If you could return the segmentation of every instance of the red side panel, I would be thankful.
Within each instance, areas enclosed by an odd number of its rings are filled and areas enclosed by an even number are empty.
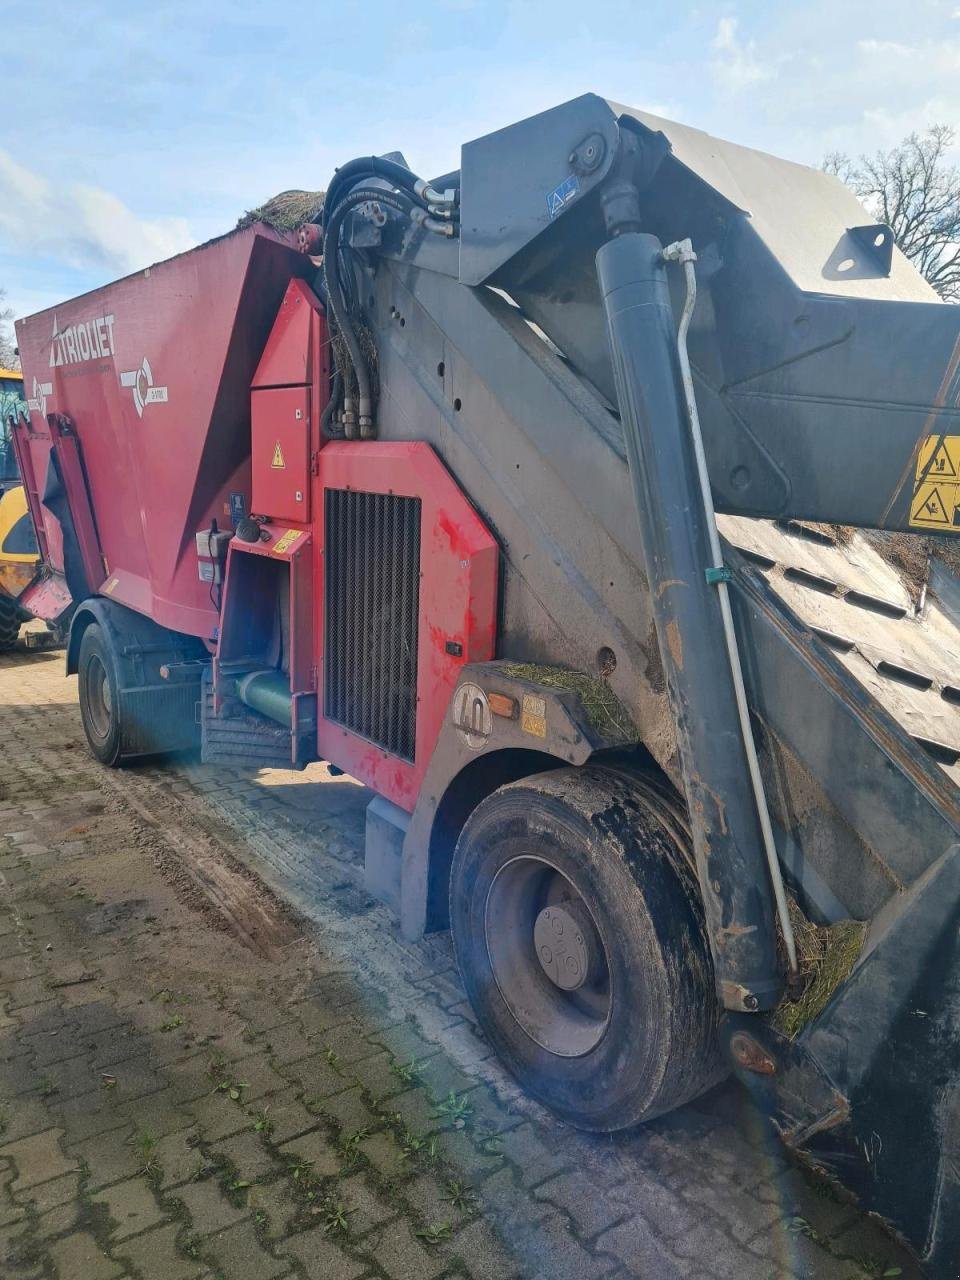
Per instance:
[[[217,622],[208,587],[198,576],[194,534],[216,518],[221,528],[230,526],[231,510],[250,503],[250,384],[289,280],[314,269],[278,232],[256,224],[27,319],[16,325],[32,427],[18,442],[29,448],[37,495],[45,492],[51,442],[46,420],[51,413],[69,416],[75,429],[100,546],[114,597],[175,630],[208,638]],[[55,517],[44,508],[41,522],[53,561],[56,553]]]
[[[413,809],[461,668],[467,662],[487,661],[495,657],[498,550],[493,537],[431,447],[423,442],[336,442],[326,446],[319,457],[318,493],[315,509],[317,582],[322,584],[325,556],[337,554],[337,547],[327,544],[323,495],[326,489],[350,489],[363,493],[391,494],[421,499],[415,752],[413,761],[404,760],[326,717],[322,706],[318,729],[318,753],[409,812]],[[392,611],[388,600],[371,619],[371,633],[357,638],[360,644],[380,643],[378,618],[385,627]],[[322,590],[318,594],[317,646],[324,642]],[[391,584],[388,576],[383,590],[389,594]]]

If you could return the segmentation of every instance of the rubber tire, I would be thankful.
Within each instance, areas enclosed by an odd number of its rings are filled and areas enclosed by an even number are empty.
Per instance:
[[[82,723],[90,750],[97,760],[109,767],[117,767],[121,762],[122,735],[119,714],[119,688],[113,655],[104,630],[96,623],[89,623],[82,636],[78,656],[79,701]],[[110,689],[111,705],[109,726],[105,735],[101,736],[91,716],[90,705],[92,680],[96,677],[95,667],[98,663],[106,673]]]
[[[704,928],[701,900],[682,823],[663,804],[663,790],[618,772],[589,766],[560,769],[501,787],[478,805],[464,826],[455,851],[450,884],[450,921],[461,976],[481,1026],[509,1071],[527,1091],[578,1129],[610,1133],[647,1121],[695,1098],[728,1074],[716,1036],[720,1011]],[[611,992],[610,1018],[599,1042],[582,1057],[562,1057],[543,1048],[524,1031],[501,996],[487,952],[483,922],[487,892],[497,870],[521,851],[547,857],[568,877],[589,907],[607,952]]]
[[[5,595],[0,594],[0,652],[8,652],[14,649],[18,639],[21,623],[19,610],[15,601]]]

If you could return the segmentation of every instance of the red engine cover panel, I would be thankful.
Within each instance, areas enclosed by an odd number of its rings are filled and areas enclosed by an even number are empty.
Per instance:
[[[415,752],[411,763],[325,717],[322,707],[318,727],[318,753],[409,812],[413,809],[460,671],[465,663],[491,660],[495,656],[498,556],[495,540],[431,447],[423,442],[329,443],[319,455],[315,517],[318,584],[322,582],[327,533],[324,523],[324,489],[345,489],[421,499]],[[317,643],[324,636],[323,590],[317,592]],[[326,687],[321,670],[320,689]]]

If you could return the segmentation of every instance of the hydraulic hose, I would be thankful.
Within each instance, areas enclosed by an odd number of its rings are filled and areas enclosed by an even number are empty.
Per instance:
[[[337,326],[343,336],[357,380],[360,427],[369,426],[372,421],[373,408],[369,374],[353,324],[340,273],[339,252],[339,239],[344,220],[350,209],[373,200],[405,214],[410,214],[413,203],[408,196],[372,188],[357,188],[349,193],[333,211],[325,228],[323,260],[328,299]]]
[[[429,184],[404,166],[380,157],[367,156],[351,160],[336,171],[325,196],[325,208],[335,211],[342,197],[345,186],[352,182],[365,181],[371,177],[381,178],[393,186],[406,191],[419,203],[425,207],[431,204],[441,205],[448,202],[448,192],[436,192]]]
[[[333,378],[329,398],[321,416],[320,425],[321,438],[330,439],[340,439],[342,433],[338,430],[334,430],[332,426],[333,417],[341,396],[343,385],[343,376],[340,370],[336,369]]]

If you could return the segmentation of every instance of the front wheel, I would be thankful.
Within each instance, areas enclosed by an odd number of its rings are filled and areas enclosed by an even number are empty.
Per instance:
[[[651,781],[599,766],[560,769],[499,788],[472,812],[458,840],[450,886],[451,931],[464,983],[480,1024],[509,1070],[526,1090],[577,1127],[598,1132],[615,1131],[652,1118],[696,1097],[725,1074],[716,1035],[719,1013],[696,879],[691,869],[687,835],[676,808]]]

